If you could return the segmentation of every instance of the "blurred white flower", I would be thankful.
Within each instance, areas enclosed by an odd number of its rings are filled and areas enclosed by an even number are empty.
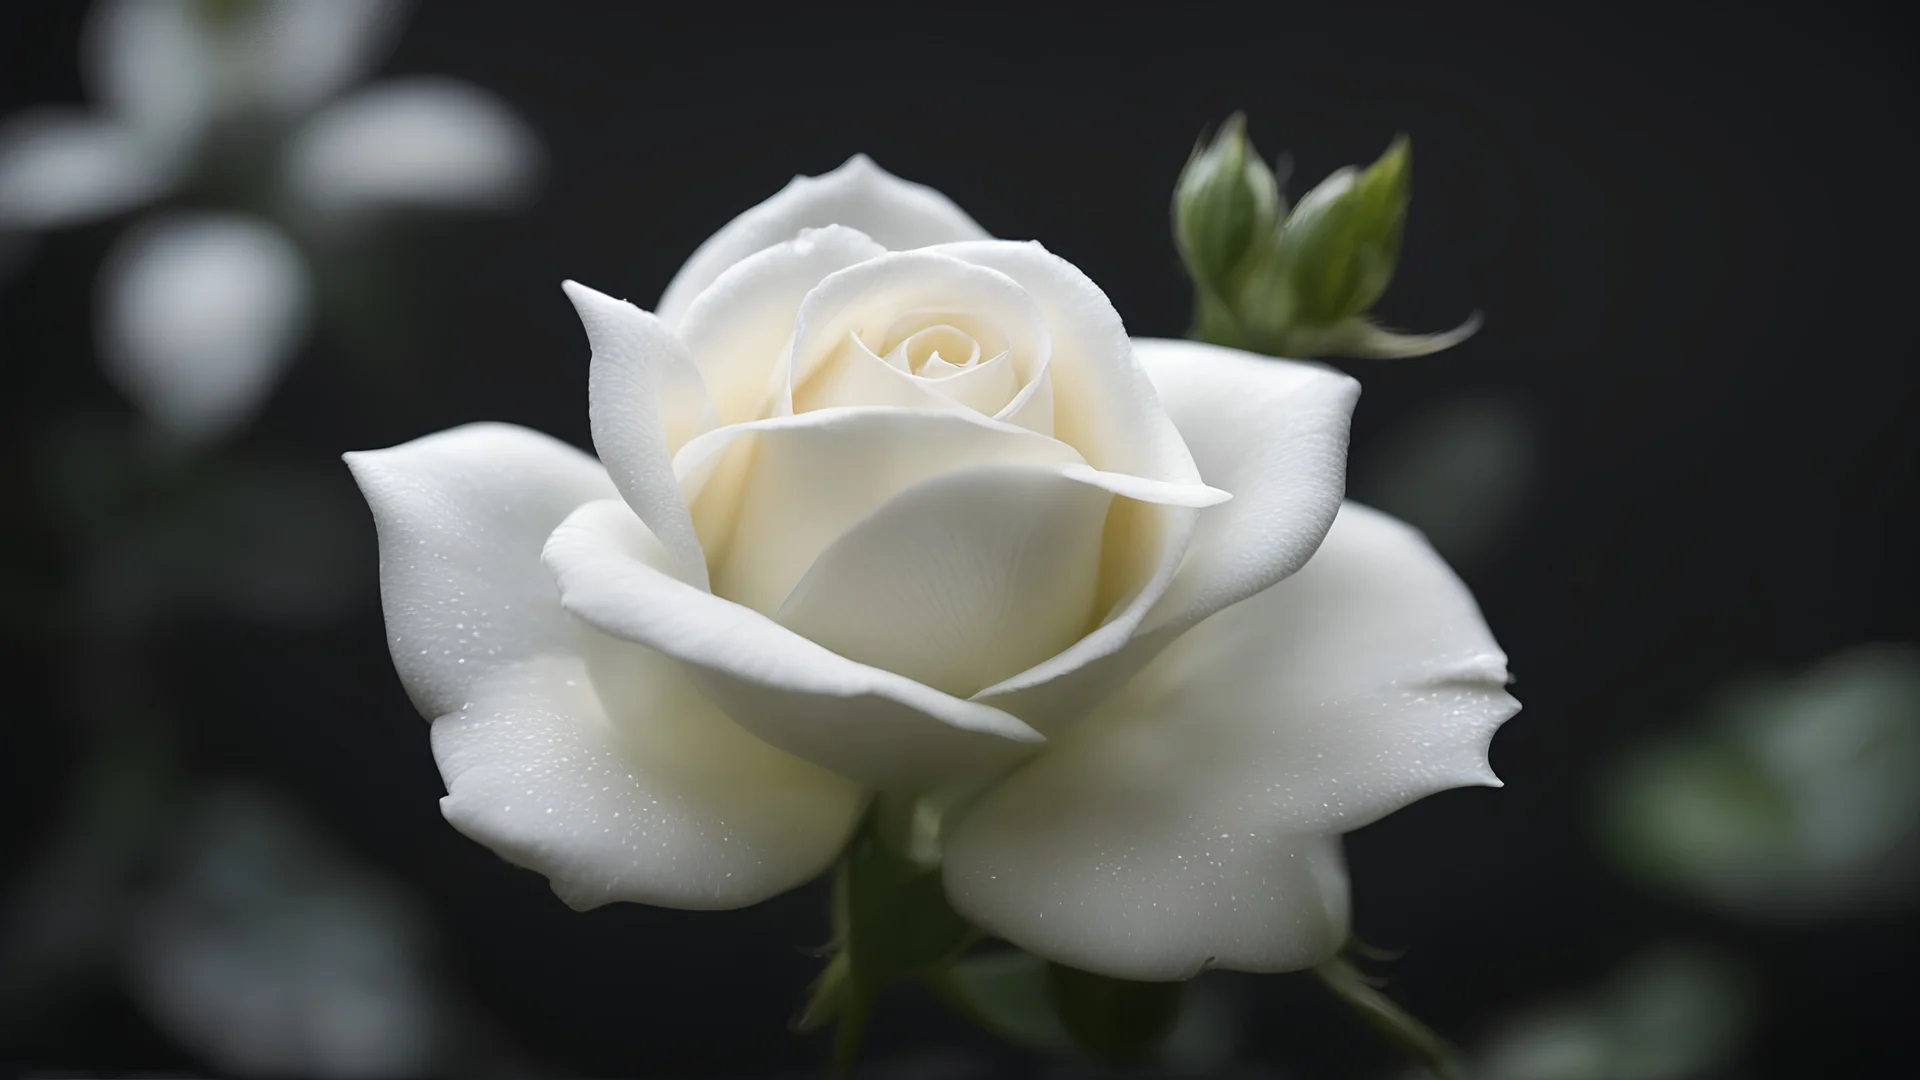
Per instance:
[[[132,925],[127,956],[129,984],[136,1000],[160,1028],[228,1074],[331,1077],[395,1077],[436,1073],[443,1065],[446,1014],[426,960],[423,929],[402,897],[336,852],[287,806],[261,792],[226,788],[207,795],[185,831],[178,865],[155,890]]]
[[[493,96],[474,86],[452,80],[419,78],[381,83],[327,106],[295,136],[287,160],[287,183],[303,205],[331,215],[401,206],[460,206],[482,208],[508,205],[522,197],[533,181],[537,152],[530,134]]]
[[[309,271],[296,246],[284,233],[261,220],[233,214],[196,214],[159,217],[123,235],[107,258],[98,286],[99,345],[108,378],[162,429],[186,437],[217,437],[242,423],[278,377],[307,328],[310,305]]]
[[[151,162],[129,128],[70,109],[39,108],[0,121],[0,230],[26,231],[65,226],[122,210],[154,196],[173,179],[170,172]]]
[[[375,85],[328,107],[326,101],[376,65],[393,42],[405,5],[393,0],[102,0],[83,31],[82,66],[98,110],[42,107],[0,121],[0,237],[89,222],[189,186],[217,158],[209,149],[234,128],[279,136],[244,143],[281,156],[267,171],[285,190],[270,203],[296,233],[335,228],[387,207],[499,208],[513,204],[531,190],[540,152],[530,129],[491,94],[452,79],[410,79]],[[227,433],[253,413],[305,336],[308,280],[296,243],[267,221],[230,218],[218,232],[173,221],[125,241],[108,263],[99,335],[115,381],[161,428],[182,439],[199,440]],[[208,356],[189,355],[208,342],[220,342]],[[184,267],[192,280],[169,284]],[[267,266],[257,282],[243,274]]]
[[[229,0],[213,3],[196,0],[105,0],[94,8],[83,39],[83,72],[100,101],[157,144],[189,145],[219,120],[246,113],[285,118],[303,112],[361,76],[382,59],[394,41],[406,5],[396,0]]]
[[[1841,653],[1796,678],[1758,681],[1729,688],[1710,706],[1708,724],[1647,746],[1616,770],[1604,794],[1602,822],[1616,857],[1643,876],[1741,914],[1795,917],[1831,916],[1907,903],[1920,887],[1920,751],[1920,653],[1904,647],[1868,646]]]

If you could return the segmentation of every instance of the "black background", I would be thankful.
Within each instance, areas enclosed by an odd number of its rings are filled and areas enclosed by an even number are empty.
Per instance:
[[[1353,456],[1436,396],[1484,386],[1524,400],[1544,433],[1540,483],[1500,561],[1467,574],[1516,671],[1525,711],[1494,742],[1505,788],[1438,795],[1350,840],[1359,933],[1412,951],[1392,966],[1394,993],[1442,1031],[1469,1037],[1502,1008],[1591,981],[1652,935],[1686,934],[1735,945],[1764,965],[1770,1016],[1744,1066],[1754,1076],[1848,1075],[1913,1063],[1911,974],[1920,941],[1904,919],[1753,930],[1647,897],[1600,866],[1587,822],[1595,770],[1633,737],[1679,720],[1725,676],[1804,664],[1856,641],[1919,641],[1913,296],[1915,99],[1911,46],[1889,4],[1788,9],[1459,4],[839,9],[483,2],[424,3],[382,73],[450,73],[490,88],[528,117],[549,151],[546,188],[528,213],[417,224],[393,243],[389,266],[407,336],[391,355],[369,357],[325,330],[239,444],[319,461],[475,419],[513,420],[586,446],[585,344],[557,284],[570,277],[647,306],[700,239],[798,173],[820,173],[863,150],[892,172],[938,186],[998,236],[1040,239],[1103,285],[1135,334],[1178,336],[1189,298],[1165,225],[1171,184],[1200,130],[1243,108],[1260,149],[1294,155],[1293,195],[1337,166],[1372,159],[1397,130],[1415,138],[1415,198],[1400,272],[1380,311],[1395,326],[1439,330],[1479,308],[1487,327],[1467,345],[1431,360],[1350,365],[1364,383]],[[782,1029],[813,964],[794,949],[824,936],[817,890],[727,915],[614,906],[579,915],[443,823],[427,737],[390,670],[371,578],[359,615],[325,631],[263,631],[201,621],[167,635],[162,664],[202,773],[266,776],[293,792],[357,852],[415,888],[446,934],[445,965],[532,1055],[568,1071],[602,1074],[740,1073],[814,1063],[824,1049]],[[0,435],[16,478],[37,430],[77,406],[123,410],[90,356],[90,280],[113,226],[54,238],[0,297]],[[47,647],[18,646],[3,744],[10,866],[49,829],[80,746]],[[1254,1044],[1263,1055],[1331,1077],[1391,1058],[1298,979],[1261,981]],[[194,1068],[129,1005],[102,992],[11,1049],[38,1067]],[[74,62],[78,4],[15,13],[0,43],[1,110],[82,98]],[[876,1026],[875,1051],[968,1041],[964,1027],[909,999]],[[62,552],[19,506],[8,510],[6,554],[41,575],[62,573]],[[355,364],[391,367],[377,395],[349,376]]]

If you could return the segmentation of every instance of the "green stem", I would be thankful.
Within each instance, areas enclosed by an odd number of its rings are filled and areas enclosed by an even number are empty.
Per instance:
[[[1341,1001],[1360,1014],[1363,1019],[1410,1058],[1421,1064],[1441,1080],[1467,1080],[1455,1049],[1440,1036],[1383,993],[1368,984],[1359,971],[1343,958],[1337,957],[1313,969],[1315,976]]]
[[[872,995],[856,985],[841,1012],[835,1029],[832,1060],[832,1074],[836,1077],[850,1077],[857,1061],[873,1003]]]
[[[1210,290],[1196,284],[1194,292],[1194,323],[1188,337],[1202,342],[1231,347],[1244,347],[1243,335],[1230,308]]]

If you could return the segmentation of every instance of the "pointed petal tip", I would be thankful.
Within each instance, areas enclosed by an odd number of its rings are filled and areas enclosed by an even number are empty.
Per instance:
[[[357,450],[342,453],[340,457],[357,485],[361,489],[364,496],[368,486],[368,478],[378,467],[378,450]]]
[[[584,322],[595,316],[605,317],[608,313],[625,310],[652,318],[656,316],[629,301],[568,278],[562,285],[562,290]]]
[[[568,908],[576,912],[587,912],[606,905],[618,898],[608,895],[605,889],[588,890],[568,881],[553,879],[549,883],[552,891]]]

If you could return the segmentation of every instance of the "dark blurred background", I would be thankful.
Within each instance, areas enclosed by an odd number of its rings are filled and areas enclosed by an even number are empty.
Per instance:
[[[1379,314],[1395,326],[1434,331],[1485,311],[1485,328],[1439,357],[1345,364],[1366,386],[1354,428],[1353,493],[1464,492],[1419,515],[1449,550],[1511,657],[1525,711],[1500,732],[1492,760],[1508,786],[1433,797],[1351,837],[1357,934],[1400,957],[1379,966],[1391,994],[1467,1047],[1485,1046],[1517,1013],[1593,993],[1645,947],[1680,941],[1723,957],[1739,973],[1745,1034],[1710,1061],[1676,1075],[1904,1075],[1914,1068],[1914,904],[1865,871],[1864,897],[1782,915],[1639,874],[1609,852],[1608,793],[1619,766],[1664,733],[1696,729],[1732,679],[1794,675],[1845,649],[1919,641],[1912,44],[1891,6],[1198,5],[1143,9],[712,6],[442,1],[419,4],[376,74],[451,73],[507,101],[544,153],[539,193],[519,211],[413,215],[359,241],[301,353],[255,417],[212,451],[230,470],[298,471],[319,505],[341,508],[290,539],[211,525],[198,551],[256,559],[267,585],[308,601],[298,619],[232,605],[162,604],[117,622],[114,603],[75,599],[202,572],[155,556],[145,532],[78,524],[114,452],[140,457],[139,419],[101,373],[94,345],[94,277],[124,215],[36,239],[32,256],[0,282],[0,400],[9,506],[1,551],[12,672],[1,758],[8,888],[56,897],[66,930],[39,928],[46,901],[16,900],[14,945],[72,938],[7,986],[4,1058],[30,1070],[247,1071],[154,997],[175,1000],[142,937],[169,925],[146,898],[182,881],[175,853],[194,829],[100,806],[142,783],[168,815],[236,782],[319,833],[334,860],[380,885],[469,1059],[587,1075],[765,1075],[825,1059],[822,1039],[783,1028],[817,963],[799,952],[826,936],[818,887],[742,912],[715,915],[616,906],[568,911],[536,875],[513,869],[445,825],[426,728],[406,702],[385,649],[374,570],[373,530],[337,456],[487,418],[534,426],[586,447],[586,345],[558,284],[569,277],[648,306],[699,241],[795,174],[819,173],[856,152],[933,185],[1001,237],[1040,239],[1098,281],[1139,335],[1178,336],[1187,328],[1188,289],[1167,230],[1170,190],[1199,132],[1243,108],[1256,144],[1292,156],[1294,197],[1335,167],[1372,160],[1397,131],[1414,140],[1414,200],[1400,270]],[[1240,1058],[1295,1076],[1396,1075],[1393,1052],[1300,977],[1218,980],[1235,1004]],[[0,41],[0,116],[34,103],[78,103],[81,4],[40,4],[15,13]],[[920,1060],[926,1054],[1046,1069],[1006,1054],[928,1001],[901,994],[882,1013],[869,1042],[875,1062]],[[1451,446],[1468,476],[1414,480]],[[320,585],[302,585],[303,559],[327,563]]]

